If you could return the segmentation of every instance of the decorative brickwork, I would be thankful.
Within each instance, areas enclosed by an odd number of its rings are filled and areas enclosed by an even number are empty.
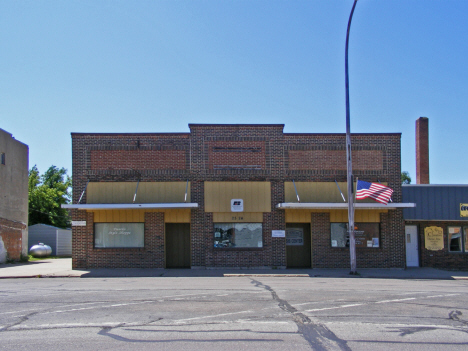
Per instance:
[[[346,159],[346,150],[289,150],[289,170],[320,170],[324,169],[331,170],[339,170],[344,171],[347,169],[346,164],[341,160]],[[353,159],[353,170],[370,171],[383,171],[383,151],[379,150],[355,150],[352,155]]]
[[[8,259],[14,260],[18,260],[21,258],[22,250],[22,239],[23,231],[27,228],[25,224],[18,222],[13,221],[2,218],[0,218],[0,236],[2,240],[8,255]]]
[[[266,160],[265,143],[252,141],[248,142],[236,141],[214,141],[208,143],[208,169],[251,169],[264,170],[266,167]]]
[[[171,181],[191,181],[191,202],[198,203],[199,208],[191,210],[191,268],[240,267],[246,268],[261,267],[286,268],[286,247],[284,238],[272,238],[272,230],[285,230],[285,212],[276,208],[276,204],[284,202],[284,181],[329,182],[346,181],[345,134],[283,134],[283,125],[210,125],[190,124],[190,133],[178,134],[72,134],[73,170],[73,204],[77,203],[87,182],[136,181],[146,182]],[[263,247],[251,249],[222,249],[213,247],[213,214],[205,212],[204,181],[266,181],[271,183],[271,212],[263,213]],[[94,249],[93,214],[74,210],[72,214],[73,220],[87,220],[87,227],[73,227],[73,268],[109,267],[164,267],[164,213],[145,213],[145,247],[140,249]],[[386,182],[394,189],[393,202],[401,202],[400,166],[400,134],[352,134],[354,162],[356,166],[355,175],[368,181]],[[401,211],[395,210],[383,215],[381,222],[381,247],[377,249],[359,249],[357,253],[358,267],[404,267],[404,231]],[[311,220],[312,242],[312,267],[349,267],[349,250],[331,248],[329,213],[313,213]],[[86,203],[86,193],[80,203]]]
[[[159,169],[175,169],[180,170],[186,168],[186,152],[183,150],[133,150],[129,151],[125,150],[91,150],[91,170],[105,170],[109,169],[122,170],[136,169],[134,170]]]

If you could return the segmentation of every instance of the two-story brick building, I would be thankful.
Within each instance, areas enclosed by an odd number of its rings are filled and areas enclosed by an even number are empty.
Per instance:
[[[214,125],[190,124],[190,133],[142,133],[136,134],[72,133],[73,171],[73,204],[65,207],[72,208],[73,230],[73,268],[122,267],[168,268],[175,267],[207,268],[226,267],[256,268],[315,267],[349,267],[349,249],[347,245],[347,205],[339,189],[346,189],[346,165],[345,134],[283,133],[284,125]],[[370,201],[356,201],[357,267],[405,267],[405,242],[402,209],[411,205],[401,203],[402,196],[400,180],[400,133],[384,133],[380,134],[352,134],[353,175],[367,181],[381,182],[394,189],[393,202],[385,205]]]
[[[27,145],[15,139],[12,134],[0,128],[0,188],[1,192],[0,201],[0,255],[6,257],[0,257],[0,263],[3,263],[7,258],[11,260],[19,260],[28,253],[28,181],[29,149]],[[1,255],[5,250],[7,255]]]

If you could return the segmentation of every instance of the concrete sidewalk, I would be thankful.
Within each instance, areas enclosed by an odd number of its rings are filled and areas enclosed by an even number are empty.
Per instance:
[[[58,259],[49,259],[18,264],[0,264],[0,278],[15,278],[64,277],[88,278],[97,277],[223,277],[262,276],[275,277],[322,277],[355,279],[364,278],[405,279],[419,279],[468,280],[468,271],[450,271],[431,268],[385,269],[358,269],[359,276],[349,276],[349,269],[285,269],[281,270],[269,269],[141,269],[137,268],[105,269],[72,270],[71,258],[62,258]]]

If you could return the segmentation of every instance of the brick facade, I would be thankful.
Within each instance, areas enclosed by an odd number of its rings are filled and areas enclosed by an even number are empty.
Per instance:
[[[4,246],[7,252],[8,257],[7,258],[11,260],[20,260],[22,254],[22,250],[23,242],[22,244],[23,232],[28,229],[24,223],[8,220],[9,219],[0,218],[0,237],[3,241]]]
[[[198,203],[199,207],[191,211],[190,235],[191,239],[191,267],[287,267],[285,238],[272,238],[271,230],[284,230],[286,226],[284,210],[277,209],[276,204],[284,202],[284,181],[327,182],[346,182],[345,134],[283,134],[283,125],[210,125],[190,124],[190,133],[170,134],[153,133],[137,134],[72,134],[73,170],[73,204],[77,203],[87,182],[138,181],[191,181],[191,202]],[[266,181],[271,183],[271,212],[263,213],[263,247],[251,249],[227,249],[213,248],[213,213],[205,213],[204,196],[204,181]],[[93,214],[78,210],[72,210],[73,220],[87,220],[87,227],[73,227],[73,268],[114,267],[165,267],[164,252],[164,213],[149,212],[145,214],[145,247],[140,249],[95,249],[93,243]],[[353,174],[368,181],[385,182],[394,189],[393,202],[401,202],[400,166],[400,134],[352,134],[353,160],[357,165]],[[404,228],[401,210],[393,210],[381,216],[381,248],[373,250],[359,249],[357,253],[358,267],[405,267]],[[330,222],[328,213],[311,213],[312,250],[312,267],[349,267],[349,252],[344,249],[332,249],[330,243]],[[86,203],[86,193],[80,203]]]
[[[407,221],[406,225],[416,225],[418,228],[418,235],[419,257],[421,267],[431,267],[444,269],[467,270],[468,268],[468,252],[450,252],[448,248],[448,227],[464,227],[468,226],[467,222],[445,221]],[[425,247],[425,228],[433,226],[443,228],[444,238],[444,249],[436,251],[428,250]]]

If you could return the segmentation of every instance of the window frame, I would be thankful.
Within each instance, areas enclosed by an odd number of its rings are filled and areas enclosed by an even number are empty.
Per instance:
[[[372,238],[373,246],[360,246],[356,245],[357,250],[358,249],[380,249],[382,248],[381,239],[381,226],[380,222],[356,222],[355,224],[359,229],[359,226],[364,225],[370,225],[372,224],[377,225],[377,233],[378,237],[372,236]],[[346,227],[346,234],[348,231],[348,226],[349,224],[345,222],[330,222],[330,237],[329,242],[330,248],[335,249],[344,249],[349,248],[349,235],[345,235],[346,242],[344,246],[333,246],[332,243],[332,226],[335,224],[343,225],[343,223]],[[378,238],[378,246],[374,246],[374,239]]]
[[[96,249],[131,249],[144,249],[145,247],[145,223],[143,222],[98,222],[93,224],[93,248]],[[142,246],[97,246],[97,226],[100,225],[126,225],[128,224],[138,224],[142,225]]]
[[[263,222],[214,222],[213,225],[213,249],[223,251],[236,250],[262,250],[264,247],[263,228],[264,230]],[[216,235],[217,231],[215,230],[217,225],[230,225],[233,227],[230,229],[234,229],[236,225],[248,225],[250,224],[260,225],[261,231],[261,246],[231,246],[225,247],[217,246],[216,242],[220,240],[218,238]]]
[[[447,249],[449,253],[460,254],[464,254],[468,253],[468,226],[458,225],[460,226],[447,226]],[[461,230],[459,231],[460,237],[460,249],[459,251],[455,251],[451,250],[451,237],[452,233],[449,232],[451,228],[458,228]]]

